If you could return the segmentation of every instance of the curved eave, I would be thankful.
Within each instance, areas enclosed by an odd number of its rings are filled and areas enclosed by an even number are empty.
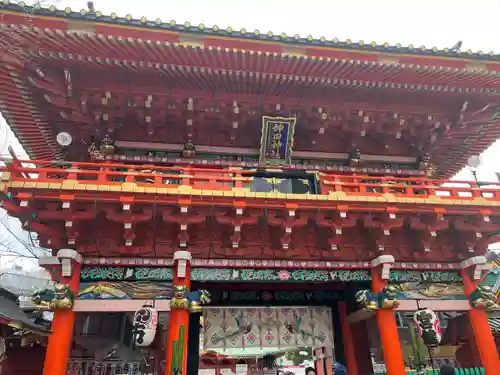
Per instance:
[[[221,74],[260,75],[276,76],[279,81],[305,81],[343,87],[356,87],[374,89],[391,89],[409,91],[436,92],[445,94],[486,95],[500,95],[500,71],[489,71],[483,66],[447,67],[435,65],[405,64],[399,61],[349,59],[284,52],[274,52],[236,48],[225,48],[213,45],[208,41],[164,42],[100,34],[76,33],[70,30],[52,29],[42,29],[35,27],[0,24],[0,31],[7,39],[12,32],[17,34],[23,43],[21,48],[32,55],[52,58],[56,61],[93,62],[98,66],[116,66],[135,70],[156,68],[161,70],[166,64],[184,69],[213,70]]]
[[[323,37],[316,38],[310,35],[305,37],[297,35],[290,36],[283,33],[276,34],[270,31],[262,32],[258,30],[249,31],[245,29],[236,30],[231,27],[221,28],[217,26],[207,27],[203,24],[195,26],[187,22],[180,24],[175,21],[164,22],[160,19],[148,20],[145,16],[137,19],[130,15],[122,17],[114,13],[110,15],[105,15],[98,11],[92,13],[84,9],[78,12],[70,8],[58,9],[54,6],[45,7],[38,3],[33,6],[28,6],[22,1],[17,4],[7,0],[0,4],[0,11],[4,13],[9,12],[24,16],[29,15],[31,24],[38,17],[48,20],[81,21],[139,30],[143,32],[152,31],[156,32],[161,31],[176,34],[183,33],[195,36],[203,36],[214,38],[261,44],[280,44],[285,46],[329,50],[339,50],[356,54],[362,53],[375,54],[391,54],[402,56],[407,55],[416,59],[423,58],[439,58],[451,60],[476,60],[482,62],[500,62],[500,55],[493,52],[485,53],[481,51],[474,52],[470,50],[462,52],[446,48],[442,49],[435,47],[416,46],[412,45],[404,46],[400,44],[392,45],[386,43],[380,44],[375,42],[369,43],[362,41],[340,41],[336,38],[329,40]]]
[[[456,138],[464,140],[459,144],[461,145],[450,148],[443,146],[440,152],[443,156],[443,161],[438,164],[438,173],[436,177],[441,178],[450,178],[457,174],[468,164],[468,160],[471,156],[480,154],[492,145],[496,140],[500,138],[500,121],[497,123],[485,125],[480,131],[467,135],[457,136]]]
[[[33,104],[31,96],[31,91],[26,84],[24,80],[20,78],[13,66],[7,65],[7,69],[0,70],[0,82],[2,86],[2,91],[0,94],[0,111],[11,129],[31,159],[37,159],[54,160],[61,156],[56,144],[52,136],[50,125],[46,122],[41,113]]]
[[[40,109],[35,107],[30,97],[34,88],[30,85],[24,71],[19,67],[11,67],[2,72],[4,86],[3,99],[0,103],[0,108],[9,121],[21,142],[26,148],[32,158],[51,160],[59,158],[60,154],[52,136],[52,130],[48,122],[41,114]],[[438,166],[439,177],[450,176],[459,171],[466,164],[468,156],[480,153],[500,136],[500,127],[495,124],[489,124],[473,134],[457,132],[452,139],[454,144],[436,144],[433,155]],[[90,69],[98,69],[104,73],[107,69],[126,68],[132,71],[144,71],[144,69],[156,69],[156,67],[139,62],[129,61],[128,66],[122,61],[100,61],[82,56],[78,57],[60,54],[53,56],[40,52],[36,57],[52,59],[60,62],[65,60],[72,64],[82,64]],[[198,69],[186,68],[179,71],[174,67],[162,65],[159,69],[170,77],[181,79],[185,82],[196,82],[208,77],[208,72],[202,72]],[[242,77],[230,72],[225,77],[229,84],[240,81]],[[270,75],[267,81],[272,89],[274,79],[282,78]],[[302,78],[297,76],[297,82],[293,79],[290,84],[300,84]],[[307,80],[307,84],[314,84],[314,80]],[[324,84],[327,82],[319,82],[316,84]],[[10,75],[5,76],[10,70]],[[244,87],[249,87],[249,82]],[[407,92],[412,91],[407,88]]]

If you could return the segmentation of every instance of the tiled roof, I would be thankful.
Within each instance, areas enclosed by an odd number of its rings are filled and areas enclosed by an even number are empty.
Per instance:
[[[45,329],[46,328],[37,324],[30,319],[20,308],[15,302],[9,299],[4,297],[0,297],[0,319],[8,322],[13,323],[20,325],[24,328],[31,331],[40,334],[47,335],[51,332]]]
[[[59,9],[55,6],[44,6],[38,3],[32,6],[22,1],[15,3],[11,0],[3,0],[0,4],[0,9],[42,16],[50,16],[75,20],[81,20],[135,27],[141,27],[147,29],[165,30],[177,32],[185,32],[215,36],[228,37],[251,40],[270,41],[308,46],[320,46],[357,51],[365,51],[410,54],[428,56],[436,56],[458,58],[467,58],[491,61],[500,61],[500,55],[493,52],[474,51],[470,50],[465,51],[453,50],[449,48],[440,49],[436,47],[416,46],[412,45],[404,46],[400,44],[392,45],[386,43],[366,42],[362,40],[358,41],[331,39],[321,37],[293,35],[255,30],[251,31],[243,28],[236,30],[231,27],[222,28],[218,26],[207,27],[203,24],[193,25],[188,22],[180,24],[173,20],[166,22],[158,18],[154,20],[149,20],[145,17],[135,18],[131,15],[119,16],[116,12],[106,16],[100,11],[91,12],[85,9],[76,12],[72,8]]]

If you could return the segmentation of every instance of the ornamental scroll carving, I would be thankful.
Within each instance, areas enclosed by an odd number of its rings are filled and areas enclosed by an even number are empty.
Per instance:
[[[220,267],[214,268],[201,267],[191,269],[191,279],[197,281],[278,281],[282,282],[325,281],[340,281],[344,282],[355,281],[371,281],[370,271],[363,269],[348,270],[342,269],[334,270],[279,268],[224,268]],[[81,272],[81,282],[104,281],[173,281],[173,270],[169,267],[145,267],[129,266],[127,267],[84,267]],[[457,271],[444,271],[392,270],[390,274],[390,280],[396,283],[419,282],[448,283],[461,283],[462,279]]]

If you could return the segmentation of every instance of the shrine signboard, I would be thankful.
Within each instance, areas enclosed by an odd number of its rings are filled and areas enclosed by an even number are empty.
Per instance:
[[[259,162],[270,164],[291,164],[291,157],[296,119],[294,118],[272,117],[264,116],[262,120],[262,129],[260,155]]]

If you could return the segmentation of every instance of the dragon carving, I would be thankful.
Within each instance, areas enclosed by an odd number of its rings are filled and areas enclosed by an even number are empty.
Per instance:
[[[46,289],[41,290],[34,293],[31,298],[35,305],[41,310],[52,311],[56,309],[70,309],[73,307],[74,299],[74,292],[70,289],[68,285],[59,283],[54,286],[54,290]]]
[[[397,299],[397,288],[392,285],[388,285],[379,293],[375,293],[369,290],[361,290],[356,293],[355,297],[357,303],[367,310],[374,311],[381,309],[394,309],[399,306],[399,302]]]
[[[469,301],[471,306],[476,309],[488,310],[500,308],[497,302],[497,298],[495,294],[492,289],[488,286],[479,286],[469,295]]]
[[[170,305],[171,309],[181,309],[188,310],[193,313],[198,313],[202,311],[202,305],[210,303],[211,297],[209,292],[205,290],[200,290],[188,292],[186,287],[182,285],[174,285],[174,295],[172,299]]]

